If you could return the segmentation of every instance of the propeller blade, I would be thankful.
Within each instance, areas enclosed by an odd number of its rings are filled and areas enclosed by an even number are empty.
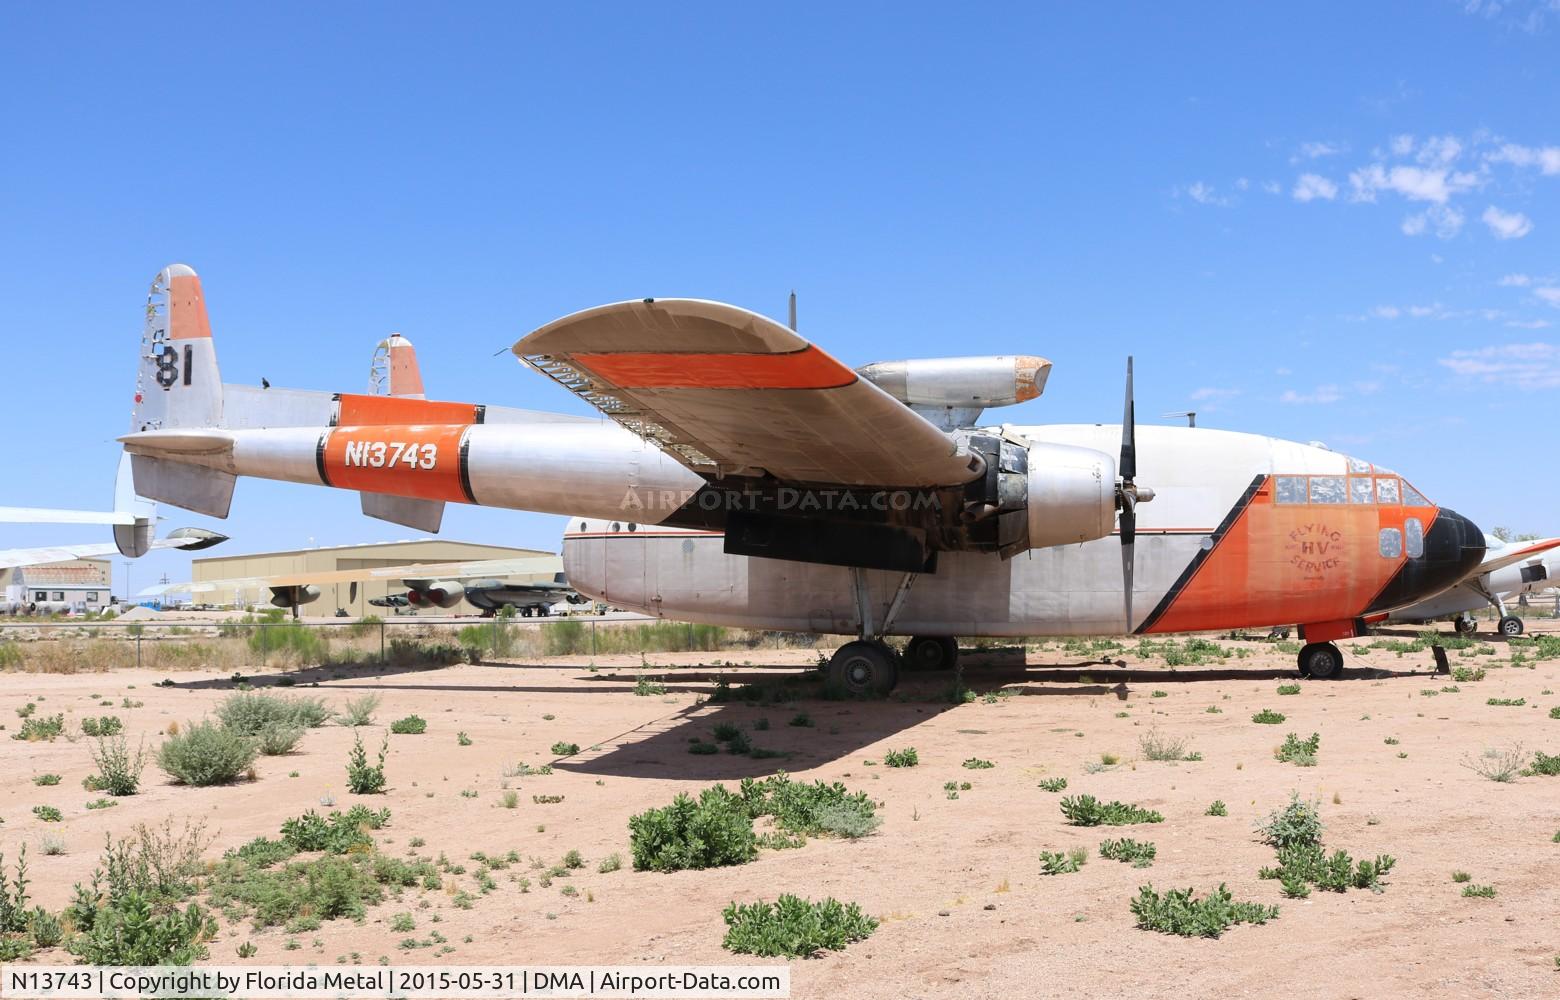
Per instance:
[[[1122,564],[1126,634],[1131,634],[1134,628],[1133,607],[1134,574],[1135,562],[1135,508],[1129,503],[1121,509],[1120,518]]]
[[[1127,369],[1121,451],[1118,471],[1123,480],[1130,484],[1135,478],[1136,467],[1135,454],[1135,411],[1133,393],[1133,360],[1130,355],[1127,360]]]

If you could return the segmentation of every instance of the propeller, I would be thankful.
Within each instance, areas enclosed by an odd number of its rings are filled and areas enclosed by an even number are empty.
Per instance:
[[[1135,414],[1133,384],[1133,360],[1130,355],[1127,360],[1126,381],[1121,450],[1118,465],[1119,478],[1116,501],[1119,515],[1126,629],[1127,635],[1133,631],[1133,596],[1135,556],[1136,510],[1137,503],[1151,501],[1154,496],[1153,489],[1136,485]]]

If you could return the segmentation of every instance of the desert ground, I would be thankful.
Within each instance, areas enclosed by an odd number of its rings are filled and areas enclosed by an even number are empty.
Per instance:
[[[296,932],[222,917],[207,960],[222,963],[729,964],[761,961],[722,950],[724,906],[789,893],[858,903],[882,923],[868,940],[791,964],[794,997],[1274,996],[1369,997],[1539,996],[1560,993],[1560,776],[1488,780],[1492,751],[1560,752],[1560,662],[1488,637],[1449,653],[1453,668],[1485,671],[1478,681],[1438,675],[1412,629],[1395,629],[1344,644],[1349,668],[1337,681],[1298,681],[1290,644],[1210,637],[1218,650],[1169,667],[1163,643],[1032,642],[1027,648],[966,650],[963,677],[974,700],[951,700],[952,673],[907,674],[889,699],[825,701],[816,683],[779,686],[765,700],[711,700],[718,686],[799,680],[818,658],[809,648],[500,659],[434,668],[340,667],[124,669],[71,673],[0,672],[0,842],[8,872],[27,844],[33,902],[58,911],[97,865],[106,839],[167,818],[207,822],[210,861],[311,809],[388,808],[392,818],[372,836],[384,854],[447,860],[440,889],[409,888],[352,918]],[[815,837],[796,850],[763,849],[752,864],[668,874],[632,870],[628,818],[684,792],[784,771],[797,779],[839,781],[880,803],[881,827],[861,840]],[[149,761],[138,793],[88,811],[92,740],[80,736],[81,718],[118,715],[133,748],[209,715],[240,684],[286,696],[322,697],[333,708],[369,693],[383,696],[370,726],[310,728],[293,753],[257,759],[253,778],[220,787],[180,787]],[[1257,876],[1275,857],[1253,828],[1294,794],[1319,801],[1327,848],[1398,859],[1383,888],[1285,898],[1277,881]],[[1224,882],[1238,899],[1279,905],[1274,921],[1233,927],[1218,939],[1184,938],[1137,928],[1128,905],[1140,887],[1213,889]],[[391,721],[415,712],[428,720],[424,735],[390,735],[384,794],[350,795],[343,779],[355,731],[374,753]],[[1164,822],[1121,827],[1068,826],[1058,802],[1080,792],[1161,811]],[[687,747],[723,723],[740,727],[754,745],[784,756],[692,755]],[[1100,840],[1125,836],[1155,843],[1158,856],[1143,869],[1099,857]],[[38,716],[65,714],[65,735],[52,741],[13,740],[27,702]],[[1289,732],[1321,735],[1315,767],[1277,761],[1273,752]],[[1087,847],[1090,860],[1072,874],[1042,875],[1039,853]],[[1200,755],[1200,760],[1147,760],[1146,737]],[[522,859],[488,871],[483,892],[472,853]],[[568,876],[544,877],[572,849],[586,862]],[[914,747],[917,767],[885,767],[886,753]],[[1276,726],[1252,722],[1264,708],[1288,717]],[[1465,885],[1493,886],[1493,898],[1464,897]],[[44,823],[33,807],[55,806],[64,818]],[[1560,634],[1555,621],[1534,621],[1530,631]],[[1068,780],[1062,794],[1038,786],[1054,777]],[[59,948],[34,960],[71,962]],[[597,870],[616,853],[621,869]]]

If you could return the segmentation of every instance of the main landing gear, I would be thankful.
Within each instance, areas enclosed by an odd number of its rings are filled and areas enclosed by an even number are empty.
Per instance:
[[[1314,679],[1329,679],[1337,677],[1341,672],[1343,665],[1343,653],[1334,643],[1309,643],[1302,648],[1298,656],[1298,668],[1302,676]]]
[[[904,668],[913,671],[930,671],[952,669],[956,666],[959,655],[959,649],[955,638],[947,636],[918,636],[911,639],[904,651],[902,658]]]
[[[1455,630],[1459,635],[1470,636],[1474,634],[1477,630],[1477,621],[1470,615],[1464,615],[1457,618],[1454,623]]]
[[[1520,637],[1524,631],[1524,621],[1519,617],[1507,615],[1501,618],[1498,625],[1499,632],[1505,637]]]
[[[896,686],[900,670],[925,671],[953,669],[958,662],[959,651],[956,639],[946,636],[917,636],[912,639],[901,654],[880,639],[858,639],[841,646],[830,659],[825,672],[830,685],[856,696],[886,694]]]

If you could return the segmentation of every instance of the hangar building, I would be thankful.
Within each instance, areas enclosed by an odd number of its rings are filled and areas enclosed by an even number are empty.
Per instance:
[[[503,577],[524,582],[549,581],[562,569],[561,558],[547,551],[438,539],[415,540],[313,548],[242,555],[220,555],[193,559],[192,578],[195,582],[301,573],[321,573],[395,565],[536,557],[552,557],[546,572]],[[323,584],[319,599],[303,607],[303,614],[326,617],[343,608],[350,616],[389,615],[392,610],[370,605],[369,600],[406,592],[398,580],[359,581],[354,599],[350,583]],[[196,600],[217,605],[269,605],[271,595],[267,586],[255,585],[237,589],[234,593],[201,595]],[[429,614],[452,615],[480,614],[479,610],[464,599],[449,610],[430,609]]]

